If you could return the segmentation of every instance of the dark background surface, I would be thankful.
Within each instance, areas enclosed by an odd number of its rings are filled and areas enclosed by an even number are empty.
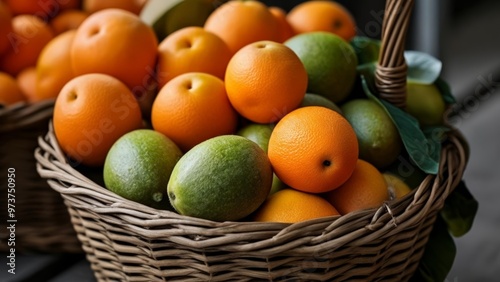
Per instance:
[[[446,281],[453,282],[480,281],[500,281],[500,202],[500,145],[500,128],[498,124],[500,115],[500,1],[494,0],[457,1],[445,0],[417,0],[408,37],[407,49],[426,51],[443,61],[443,78],[448,81],[461,109],[457,114],[454,125],[462,131],[469,142],[471,149],[471,157],[464,177],[467,185],[480,204],[479,210],[472,230],[464,236],[456,239],[457,253],[454,265]],[[7,274],[5,262],[0,264],[0,281],[45,281],[58,282],[73,281],[78,282],[95,281],[88,264],[82,256],[31,254],[17,256],[17,275],[13,276]],[[345,5],[355,16],[359,30],[374,38],[380,36],[375,32],[369,32],[368,26],[372,26],[384,9],[385,1],[377,0],[345,0],[339,2]],[[280,6],[288,10],[302,0],[268,0],[267,4]]]

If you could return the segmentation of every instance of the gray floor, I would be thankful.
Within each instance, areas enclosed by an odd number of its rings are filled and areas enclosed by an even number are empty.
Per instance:
[[[442,56],[445,78],[450,84],[457,98],[467,102],[465,110],[461,112],[455,125],[464,133],[471,147],[471,157],[464,177],[467,185],[480,204],[477,216],[472,229],[468,234],[456,240],[457,248],[457,256],[447,281],[454,282],[477,281],[500,281],[500,168],[500,127],[498,123],[500,119],[500,81],[498,73],[500,66],[500,2],[487,5],[480,5],[463,16],[458,20],[453,22],[443,39],[443,52]],[[485,89],[488,81],[491,85],[481,98],[475,96]]]
[[[500,152],[499,140],[500,130],[496,123],[500,118],[500,88],[491,97],[483,102],[480,107],[468,117],[461,119],[459,127],[467,138],[471,147],[471,155],[465,175],[466,184],[479,202],[479,209],[472,230],[464,236],[456,240],[457,246],[457,255],[454,266],[449,276],[449,281],[457,282],[468,281],[500,281],[500,242],[499,238],[500,228],[500,211],[499,198],[500,192],[499,188],[500,178],[499,170]]]

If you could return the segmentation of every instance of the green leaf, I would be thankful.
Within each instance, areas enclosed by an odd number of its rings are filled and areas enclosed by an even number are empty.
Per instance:
[[[430,282],[445,281],[455,259],[456,253],[456,246],[453,239],[449,233],[446,225],[442,219],[438,216],[426,246],[418,268],[414,275],[410,281],[421,282]]]
[[[376,67],[377,62],[373,62],[369,63],[361,64],[357,66],[357,70],[358,74],[367,77],[365,78],[369,78],[374,79],[374,75]]]
[[[441,144],[447,137],[446,133],[452,130],[451,129],[451,128],[447,126],[443,125],[440,125],[436,126],[425,126],[421,127],[424,134],[429,141],[429,142],[433,143],[437,143]]]
[[[410,157],[420,169],[429,174],[437,174],[439,166],[441,144],[433,140],[427,138],[420,128],[417,120],[413,117],[399,108],[394,106],[387,101],[381,100],[399,131],[404,145]]]
[[[446,133],[452,130],[448,127],[443,125],[441,126],[427,126],[421,127],[422,131],[427,139],[427,148],[433,159],[437,160],[439,162],[443,142],[447,137]]]
[[[404,55],[408,69],[407,75],[408,79],[421,84],[433,84],[440,75],[442,67],[442,62],[428,54],[422,52],[414,51],[405,51]]]
[[[447,126],[442,125],[439,125],[435,126],[426,126],[422,127],[422,130],[426,136],[429,136],[429,138],[433,138],[441,141],[442,143],[446,137],[445,133],[451,131],[451,128]]]
[[[451,89],[447,82],[440,77],[438,77],[434,83],[439,90],[442,95],[444,100],[446,104],[455,104],[456,102],[456,100],[451,91]]]
[[[374,95],[365,77],[362,75],[362,82],[363,88],[368,97],[382,106],[391,118],[398,130],[406,150],[414,163],[427,174],[435,174],[438,172],[440,155],[440,146],[439,142],[435,142],[432,138],[428,139],[421,129],[417,120],[412,116],[406,112],[386,101],[378,98]]]
[[[470,192],[462,180],[460,183],[445,201],[445,205],[441,211],[441,215],[445,221],[451,234],[456,237],[459,237],[464,235],[471,229],[478,209],[479,203]]]
[[[358,65],[363,65],[368,63],[377,62],[379,57],[380,46],[381,44],[380,40],[373,39],[363,36],[356,36],[349,42],[355,51],[358,58]]]

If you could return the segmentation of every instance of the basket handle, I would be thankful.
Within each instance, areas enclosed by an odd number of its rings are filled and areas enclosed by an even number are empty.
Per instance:
[[[406,104],[406,87],[407,67],[404,56],[406,36],[409,24],[411,13],[413,8],[414,0],[386,0],[385,14],[382,27],[381,44],[378,63],[376,67],[375,76],[375,84],[381,98],[400,108],[405,108]]]

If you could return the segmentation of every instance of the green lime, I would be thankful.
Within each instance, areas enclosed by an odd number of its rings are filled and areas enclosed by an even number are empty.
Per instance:
[[[361,65],[376,62],[378,61],[380,52],[381,42],[380,40],[374,39],[364,36],[355,36],[350,42],[350,44],[354,49],[358,59],[358,64]]]
[[[333,102],[325,97],[317,94],[310,93],[306,93],[299,107],[314,106],[322,106],[330,109],[337,112],[337,113],[342,114],[342,112],[340,108]]]
[[[344,104],[341,108],[344,116],[353,127],[357,137],[359,145],[359,157],[380,169],[389,165],[395,161],[401,152],[403,147],[399,133],[390,116],[386,113],[384,109],[374,101],[367,99],[355,99]]]
[[[411,192],[411,188],[399,177],[391,173],[385,172],[381,175],[383,175],[388,187],[390,198],[391,200],[400,198]]]
[[[267,153],[268,149],[268,145],[271,134],[275,124],[263,124],[251,123],[246,125],[239,130],[238,130],[237,134],[246,138],[254,142],[262,149]]]
[[[274,124],[261,124],[251,123],[241,128],[237,133],[237,134],[246,138],[254,142],[262,149],[267,153],[268,149],[269,139],[271,135],[272,131],[274,127]],[[280,190],[285,187],[285,184],[273,173],[272,185],[269,196],[270,195]],[[321,99],[327,99],[323,97],[319,96]]]
[[[286,188],[287,187],[285,183],[280,180],[276,175],[276,174],[273,173],[273,177],[271,190],[270,191],[269,196],[281,190]]]
[[[172,210],[167,195],[167,186],[172,171],[175,165],[182,155],[181,151],[174,142],[162,134],[152,130],[146,129],[141,129],[127,133],[117,140],[108,153],[105,161],[103,174],[105,186],[111,191],[127,199],[155,208]]]
[[[347,98],[353,87],[357,74],[357,56],[352,46],[340,37],[334,34],[326,32],[311,32],[297,35],[287,40],[284,44],[293,50],[298,56],[304,65],[308,74],[308,85],[307,92],[318,94],[330,99],[333,103],[338,103]]]
[[[179,214],[217,221],[234,221],[244,218],[256,210],[265,200],[270,192],[272,181],[272,169],[266,153],[254,142],[244,137],[235,135],[221,135],[207,140],[195,146],[184,155],[175,166],[168,185],[168,195],[172,205]]]
[[[422,125],[434,126],[443,124],[443,119],[446,108],[444,100],[438,88],[433,84],[428,84],[430,85],[415,83],[417,82],[408,81],[407,86],[407,92],[406,111],[417,119],[420,123]]]

